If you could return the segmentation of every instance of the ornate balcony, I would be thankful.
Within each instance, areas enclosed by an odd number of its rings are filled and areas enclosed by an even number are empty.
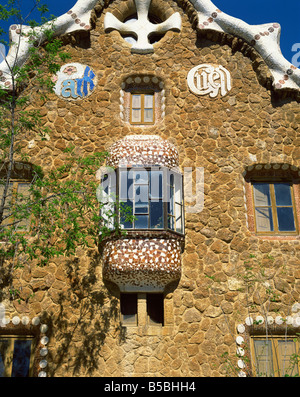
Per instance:
[[[110,157],[107,165],[113,168],[110,178],[103,178],[103,190],[108,195],[113,195],[119,203],[126,205],[127,209],[133,217],[133,220],[127,220],[120,214],[118,220],[125,232],[122,236],[113,233],[102,242],[103,255],[103,275],[104,279],[117,284],[121,292],[141,291],[146,292],[162,292],[168,284],[180,280],[181,270],[181,254],[184,243],[184,225],[182,176],[178,166],[178,152],[173,145],[157,136],[142,136],[132,135],[117,142],[110,148]],[[114,228],[113,222],[110,228]],[[110,205],[115,204],[110,201]]]

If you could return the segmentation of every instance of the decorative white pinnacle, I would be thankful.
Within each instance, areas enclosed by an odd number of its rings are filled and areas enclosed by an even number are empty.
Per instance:
[[[122,34],[127,34],[134,35],[137,39],[136,43],[133,44],[131,51],[137,53],[149,53],[153,52],[153,47],[149,40],[150,35],[153,33],[163,34],[170,30],[177,31],[181,31],[181,19],[180,15],[177,11],[165,21],[158,24],[153,24],[148,17],[150,5],[152,0],[134,0],[135,2],[137,13],[137,20],[127,23],[120,22],[112,13],[107,13],[104,20],[104,28],[107,33],[113,30],[117,30]]]

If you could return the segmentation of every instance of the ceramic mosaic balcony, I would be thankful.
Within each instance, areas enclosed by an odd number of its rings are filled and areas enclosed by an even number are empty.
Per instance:
[[[133,135],[115,143],[111,148],[108,165],[114,168],[112,182],[108,182],[107,192],[113,193],[120,204],[124,204],[134,219],[127,221],[121,214],[118,220],[125,232],[123,236],[113,234],[103,242],[103,275],[105,279],[118,285],[121,291],[163,291],[168,284],[180,279],[181,271],[181,254],[184,242],[184,225],[182,176],[179,171],[177,150],[173,145],[157,136],[139,136]]]

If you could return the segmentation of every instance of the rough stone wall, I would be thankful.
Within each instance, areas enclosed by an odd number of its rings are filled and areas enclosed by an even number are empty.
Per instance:
[[[68,261],[58,260],[44,268],[18,269],[15,285],[21,285],[24,296],[36,292],[27,302],[14,302],[6,307],[8,317],[27,315],[31,318],[38,316],[50,327],[46,373],[53,376],[226,376],[226,364],[223,354],[228,352],[235,365],[237,325],[244,322],[249,312],[255,317],[259,312],[261,300],[265,303],[268,299],[259,283],[247,293],[238,275],[244,272],[245,263],[252,254],[265,265],[268,281],[279,296],[269,307],[270,316],[291,314],[293,305],[300,301],[299,236],[270,240],[257,236],[249,230],[246,217],[244,167],[260,164],[288,164],[299,168],[299,138],[300,104],[292,98],[280,98],[270,89],[268,72],[259,58],[231,48],[235,42],[225,37],[205,37],[193,30],[188,18],[174,1],[163,1],[164,6],[181,13],[182,21],[182,33],[169,32],[155,47],[154,53],[146,55],[130,54],[130,47],[120,36],[118,32],[104,33],[103,22],[105,12],[122,6],[122,1],[115,1],[95,19],[95,25],[90,33],[74,35],[66,39],[66,50],[72,55],[72,61],[89,65],[97,74],[98,84],[91,96],[79,101],[68,101],[53,95],[41,108],[45,124],[52,130],[48,140],[43,141],[28,135],[23,142],[32,163],[43,166],[45,170],[64,164],[64,149],[71,143],[82,153],[105,150],[118,140],[129,134],[157,134],[178,147],[181,167],[203,167],[205,200],[203,212],[186,215],[186,241],[182,259],[182,276],[178,285],[166,291],[165,308],[168,326],[158,331],[146,327],[122,328],[119,323],[119,295],[114,286],[102,285],[101,259],[95,252],[78,252],[77,257]],[[142,127],[132,126],[120,119],[120,93],[122,82],[132,74],[155,74],[164,82],[165,96],[165,117],[153,126]],[[220,64],[230,72],[233,88],[225,97],[198,97],[190,92],[186,80],[187,74],[192,67],[203,63]],[[249,307],[249,300],[257,305]]]

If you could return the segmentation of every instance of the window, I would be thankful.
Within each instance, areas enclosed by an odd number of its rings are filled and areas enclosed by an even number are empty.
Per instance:
[[[123,121],[134,126],[139,126],[141,125],[150,127],[162,121],[165,116],[166,103],[164,84],[161,78],[154,75],[135,74],[126,78],[121,85],[120,96],[120,116]]]
[[[32,354],[34,337],[27,337],[5,336],[0,337],[0,377],[28,377],[32,375],[32,366],[33,356]]]
[[[154,325],[164,325],[164,303],[163,294],[148,293],[147,296],[147,313],[148,323]]]
[[[98,188],[96,192],[99,202],[103,205],[100,211],[102,217],[104,222],[104,226],[111,230],[114,229],[114,225],[116,214],[115,210],[116,194],[116,176],[114,170],[110,169],[105,173],[101,179],[101,184],[99,188]]]
[[[297,231],[295,205],[293,191],[293,184],[286,182],[261,182],[252,182],[253,196],[255,216],[255,228],[257,233],[284,234],[295,234]]]
[[[164,297],[162,293],[121,293],[120,298],[121,321],[123,326],[146,326],[144,325],[153,326],[164,326]]]
[[[154,117],[155,111],[154,106],[154,93],[131,93],[130,120],[131,124],[154,124]]]
[[[251,350],[253,361],[253,369],[256,376],[270,377],[299,376],[299,352],[299,342],[296,338],[288,337],[271,337],[267,339],[262,337],[253,337],[251,341]]]
[[[122,293],[120,299],[121,317],[121,321],[123,325],[137,325],[137,294],[135,293]]]
[[[9,185],[3,214],[4,218],[3,225],[8,227],[10,225],[16,224],[18,229],[24,231],[28,230],[30,224],[30,220],[27,212],[25,208],[22,208],[29,196],[30,183],[26,181],[19,181],[15,180],[10,182]],[[4,184],[0,184],[0,200],[2,199],[4,192]],[[20,206],[17,211],[16,210],[16,206]]]
[[[169,176],[167,183],[168,193],[169,195],[167,212],[168,214],[168,228],[172,230],[178,231],[180,234],[182,231],[182,214],[183,210],[182,205],[182,189],[181,182],[182,184],[181,175],[172,172]]]
[[[178,173],[162,167],[151,167],[151,169],[137,167],[129,169],[118,169],[117,173],[118,183],[118,195],[121,204],[126,207],[134,218],[132,222],[126,220],[124,216],[121,216],[120,223],[124,229],[168,229],[183,234],[184,230],[183,211],[182,175]]]

